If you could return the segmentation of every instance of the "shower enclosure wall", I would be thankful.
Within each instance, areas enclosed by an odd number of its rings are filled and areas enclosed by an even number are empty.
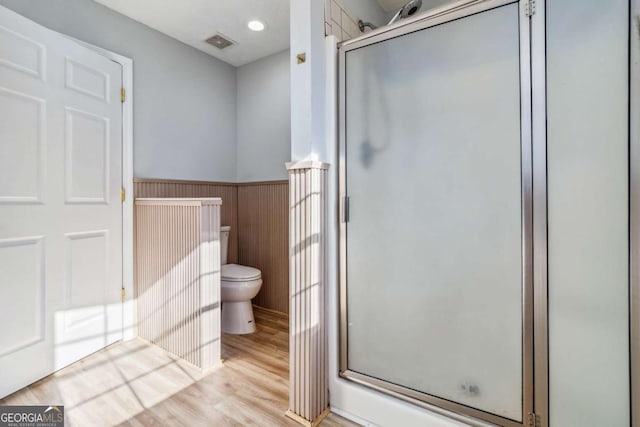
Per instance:
[[[629,426],[630,420],[629,386],[628,139],[628,64],[620,61],[627,48],[599,52],[613,78],[591,84],[567,72],[566,62],[571,62],[577,72],[585,63],[569,42],[576,28],[563,28],[560,19],[547,19],[547,27],[532,25],[530,3],[506,0],[459,1],[413,20],[342,44],[339,49],[340,335],[340,376],[349,380],[473,425]],[[628,5],[616,0],[604,18],[596,5],[581,5],[585,17],[594,18],[595,33],[622,42],[628,35]],[[602,92],[600,118],[588,125],[599,135],[583,134],[581,140],[574,132],[575,113],[588,107],[565,102],[574,96],[572,82]],[[559,17],[578,4],[573,0],[560,0],[553,5]],[[597,390],[586,378],[588,373],[607,394],[593,395]],[[576,415],[577,408],[593,407],[594,413]],[[554,44],[545,63],[544,43]],[[603,233],[597,242],[588,239],[589,233]],[[583,152],[571,153],[578,138]],[[536,13],[546,13],[543,1]],[[577,214],[584,205],[594,209]]]

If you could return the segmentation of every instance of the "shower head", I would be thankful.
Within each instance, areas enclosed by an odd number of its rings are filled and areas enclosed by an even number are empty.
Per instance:
[[[419,11],[422,6],[422,0],[411,0],[405,4],[400,10],[401,14],[401,18],[406,18],[413,15]]]
[[[404,19],[414,15],[419,11],[422,5],[422,0],[409,0],[394,16],[388,24],[390,25],[401,19]]]

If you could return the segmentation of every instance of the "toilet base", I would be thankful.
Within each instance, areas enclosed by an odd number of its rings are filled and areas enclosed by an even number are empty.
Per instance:
[[[254,333],[256,330],[255,321],[251,301],[243,301],[239,302],[222,302],[221,319],[221,328],[223,333],[234,334],[247,334]]]

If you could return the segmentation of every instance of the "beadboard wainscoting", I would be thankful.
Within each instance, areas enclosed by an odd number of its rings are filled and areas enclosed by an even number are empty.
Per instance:
[[[221,224],[231,226],[231,232],[229,237],[228,258],[228,263],[237,263],[238,259],[237,195],[237,185],[233,183],[155,179],[148,179],[134,178],[134,188],[135,198],[169,198],[178,197],[182,198],[197,197],[218,197],[222,199],[221,214]]]
[[[137,253],[136,272],[138,335],[147,340],[203,369],[209,368],[220,361],[220,343],[221,335],[220,320],[220,198],[198,199],[158,198],[149,199],[138,198],[135,203],[136,216],[140,221],[136,229]]]
[[[289,237],[288,184],[287,180],[240,183],[214,182],[135,178],[134,183],[135,198],[210,197],[218,197],[222,198],[221,215],[221,224],[232,226],[229,239],[228,261],[261,269],[263,282],[260,292],[253,303],[261,307],[285,313],[289,313],[289,301],[288,288],[289,278],[288,241]]]
[[[256,305],[285,313],[289,313],[289,266],[288,262],[289,250],[288,242],[289,236],[288,181],[270,181],[270,182],[238,184],[238,263],[260,269],[262,273],[263,285],[258,295],[253,301]]]

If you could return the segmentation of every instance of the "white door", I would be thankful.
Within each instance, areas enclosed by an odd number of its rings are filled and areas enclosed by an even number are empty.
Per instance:
[[[122,278],[122,233],[121,172],[122,140],[121,69],[120,65],[64,37],[0,6],[0,328],[0,397],[10,393],[120,339],[122,332],[122,305],[120,301]]]

